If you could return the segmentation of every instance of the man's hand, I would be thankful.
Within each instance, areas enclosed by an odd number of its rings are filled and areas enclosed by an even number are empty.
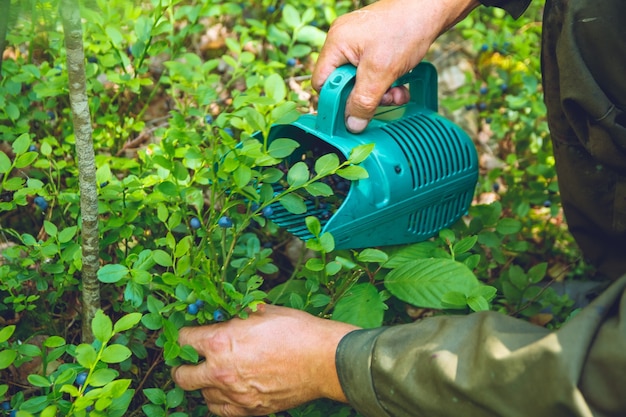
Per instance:
[[[480,3],[476,0],[380,0],[366,7],[340,17],[332,24],[313,73],[312,83],[314,88],[319,91],[326,80],[337,67],[349,63],[357,67],[356,82],[353,90],[346,104],[346,128],[355,133],[364,130],[379,105],[396,105],[405,104],[409,99],[409,94],[406,89],[400,88],[389,89],[392,83],[417,65],[424,57],[431,45],[438,36],[463,18]]]
[[[339,401],[347,401],[339,383],[335,365],[335,352],[341,338],[357,327],[348,324],[322,319],[301,311],[277,306],[263,305],[246,319],[235,318],[227,322],[192,328],[185,328],[180,331],[179,344],[193,346],[206,360],[198,365],[184,365],[172,370],[174,381],[185,390],[201,390],[211,412],[224,417],[258,415],[264,415],[294,407],[317,398],[328,398]]]

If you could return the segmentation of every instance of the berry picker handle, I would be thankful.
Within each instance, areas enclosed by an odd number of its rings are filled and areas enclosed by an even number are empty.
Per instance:
[[[349,64],[338,67],[329,77],[321,89],[316,122],[316,130],[329,136],[347,134],[344,118],[345,104],[349,94],[354,86],[357,68]],[[435,67],[428,62],[423,61],[412,70],[398,79],[392,86],[409,85],[410,100],[407,106],[409,111],[422,110],[426,109],[437,112],[438,108],[437,85],[437,73]]]

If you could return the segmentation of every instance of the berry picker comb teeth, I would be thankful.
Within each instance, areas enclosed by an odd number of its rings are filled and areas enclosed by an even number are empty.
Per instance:
[[[267,142],[280,138],[288,138],[296,141],[301,145],[287,160],[288,165],[303,161],[313,164],[323,153],[334,153],[345,162],[353,148],[360,145],[375,144],[372,153],[360,164],[368,173],[368,177],[350,182],[333,175],[325,181],[335,192],[334,200],[329,203],[312,197],[304,202],[307,209],[304,214],[293,214],[278,202],[272,204],[270,219],[303,240],[313,238],[305,223],[306,216],[316,216],[320,221],[323,231],[333,234],[336,249],[359,248],[410,243],[426,240],[442,229],[450,226],[466,213],[473,197],[478,176],[478,161],[476,149],[468,135],[455,124],[438,113],[437,86],[437,72],[430,63],[424,62],[396,81],[395,85],[407,84],[412,98],[405,106],[379,107],[377,114],[362,133],[354,134],[346,130],[344,122],[345,102],[354,84],[356,68],[347,64],[338,68],[330,76],[321,90],[317,114],[302,115],[293,123],[272,126]]]

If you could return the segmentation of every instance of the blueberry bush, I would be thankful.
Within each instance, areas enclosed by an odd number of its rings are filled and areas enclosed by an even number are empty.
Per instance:
[[[173,384],[169,372],[171,365],[201,360],[193,349],[177,345],[178,330],[183,326],[218,322],[248,315],[261,303],[274,303],[366,327],[408,322],[432,314],[462,314],[491,309],[555,329],[576,311],[572,299],[553,290],[552,282],[591,276],[567,232],[563,218],[542,99],[538,57],[541,6],[536,4],[517,22],[495,9],[481,9],[446,34],[427,56],[441,70],[447,56],[460,57],[464,80],[452,93],[441,95],[441,112],[467,127],[480,153],[481,173],[472,207],[458,223],[423,242],[399,246],[336,250],[332,234],[323,231],[324,216],[304,218],[312,238],[301,242],[270,220],[277,204],[293,214],[307,214],[307,201],[340,201],[347,187],[369,175],[360,165],[376,146],[359,146],[346,156],[328,152],[294,163],[300,145],[296,138],[267,139],[273,125],[289,123],[317,108],[317,94],[311,90],[310,75],[329,25],[336,17],[361,5],[351,1],[260,1],[251,3],[205,0],[85,0],[80,3],[85,61],[86,90],[92,121],[99,230],[97,275],[101,304],[92,320],[81,331],[84,271],[80,177],[68,82],[67,58],[58,0],[1,0],[0,18],[6,22],[0,82],[0,414],[15,416],[204,416],[207,412],[199,393],[185,393]],[[350,407],[319,400],[280,415],[299,416],[356,416]],[[91,331],[92,340],[84,339],[85,328]]]

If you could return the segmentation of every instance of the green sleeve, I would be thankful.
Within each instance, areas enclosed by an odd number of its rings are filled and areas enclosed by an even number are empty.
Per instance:
[[[626,278],[625,275],[556,332],[494,312],[473,313],[467,316],[442,316],[430,318],[414,323],[370,330],[358,330],[350,333],[341,340],[336,353],[336,363],[341,385],[350,403],[366,417],[437,416],[492,417],[626,416],[626,396],[623,392],[626,382]]]
[[[520,17],[524,12],[532,0],[478,0],[485,6],[489,6],[498,7],[503,9],[507,11],[510,15],[516,19]]]

